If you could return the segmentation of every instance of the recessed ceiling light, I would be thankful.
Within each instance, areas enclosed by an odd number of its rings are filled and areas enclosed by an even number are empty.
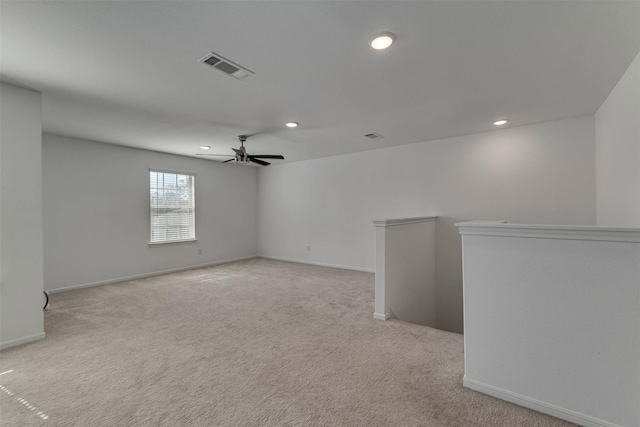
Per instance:
[[[298,126],[298,123],[296,122],[288,122],[284,125],[290,128],[294,128]]]
[[[386,32],[376,36],[371,40],[370,45],[373,49],[378,50],[382,50],[386,49],[392,45],[395,39],[395,35],[391,33]]]
[[[495,121],[493,124],[497,126],[499,126],[503,125],[507,123],[507,120],[506,119],[502,119],[502,120]]]
[[[206,145],[201,145],[200,148],[204,150],[208,150],[212,148],[211,147]]]

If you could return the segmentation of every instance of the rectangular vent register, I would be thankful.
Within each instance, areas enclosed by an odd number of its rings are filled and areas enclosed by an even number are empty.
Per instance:
[[[237,79],[242,80],[254,74],[253,72],[234,63],[217,54],[211,52],[198,61]]]

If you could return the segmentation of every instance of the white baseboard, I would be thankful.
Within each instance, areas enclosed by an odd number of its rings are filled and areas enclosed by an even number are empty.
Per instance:
[[[289,262],[319,266],[335,268],[355,271],[359,271],[371,273],[375,273],[375,269],[367,269],[358,267],[348,266],[326,263],[315,262],[303,260],[294,259],[278,257],[268,256],[262,255],[258,255],[258,257],[262,258],[275,260]]]
[[[44,339],[46,335],[45,332],[40,333],[24,337],[0,343],[0,350],[2,350],[24,344]]]
[[[114,283],[151,277],[171,273],[207,267],[245,260],[257,258],[257,255],[250,256],[218,261],[195,265],[154,272],[118,278],[88,283],[53,289],[45,289],[50,294],[97,286]]]
[[[593,417],[574,411],[560,407],[509,391],[464,377],[463,380],[463,385],[468,388],[518,405],[571,422],[587,427],[622,427],[620,425]]]
[[[374,312],[373,317],[378,320],[387,320],[390,318],[389,314],[385,313],[380,313]]]

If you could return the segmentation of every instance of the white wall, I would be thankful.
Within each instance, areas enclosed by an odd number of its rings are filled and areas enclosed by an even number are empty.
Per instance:
[[[375,262],[375,231],[371,220],[381,218],[402,218],[420,216],[437,216],[437,324],[440,329],[462,332],[462,275],[460,238],[453,223],[476,219],[498,219],[513,222],[555,224],[595,224],[595,153],[593,116],[589,116],[534,125],[327,158],[272,166],[259,170],[259,252],[262,256],[319,263],[373,271]]]
[[[43,240],[41,144],[41,93],[2,83],[0,89],[0,349],[39,339],[44,337],[43,304]]]
[[[640,306],[640,229],[611,229],[596,227],[531,226],[512,224],[462,223],[459,228],[463,238],[465,315],[465,386],[586,426],[638,426],[640,421]]]
[[[257,252],[257,171],[253,168],[222,164],[209,161],[44,134],[43,138],[45,287],[51,290],[77,287],[198,265],[255,256]],[[199,242],[149,247],[149,168],[196,173],[196,236]]]
[[[595,115],[596,141],[597,210],[597,224],[603,226],[640,227],[640,54],[639,54]]]

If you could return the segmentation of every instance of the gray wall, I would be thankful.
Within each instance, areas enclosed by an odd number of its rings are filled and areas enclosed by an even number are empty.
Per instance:
[[[598,225],[620,227],[640,227],[640,53],[595,115],[596,131],[597,214]]]
[[[43,305],[43,240],[41,143],[41,93],[2,83],[0,89],[0,237],[0,349],[43,338],[44,334]]]
[[[264,256],[325,264],[373,271],[375,260],[375,232],[372,219],[438,216],[436,231],[437,327],[462,333],[462,274],[460,237],[454,223],[477,219],[503,220],[525,223],[594,225],[596,220],[594,117],[588,116],[527,126],[315,160],[272,166],[260,170],[259,191],[260,226],[259,253]]]
[[[108,282],[171,270],[255,256],[257,252],[257,171],[253,168],[221,164],[215,162],[45,134],[43,140],[44,210],[44,257],[45,289],[58,290]],[[149,172],[149,168],[164,170],[196,173],[196,232],[197,242],[149,247]]]

